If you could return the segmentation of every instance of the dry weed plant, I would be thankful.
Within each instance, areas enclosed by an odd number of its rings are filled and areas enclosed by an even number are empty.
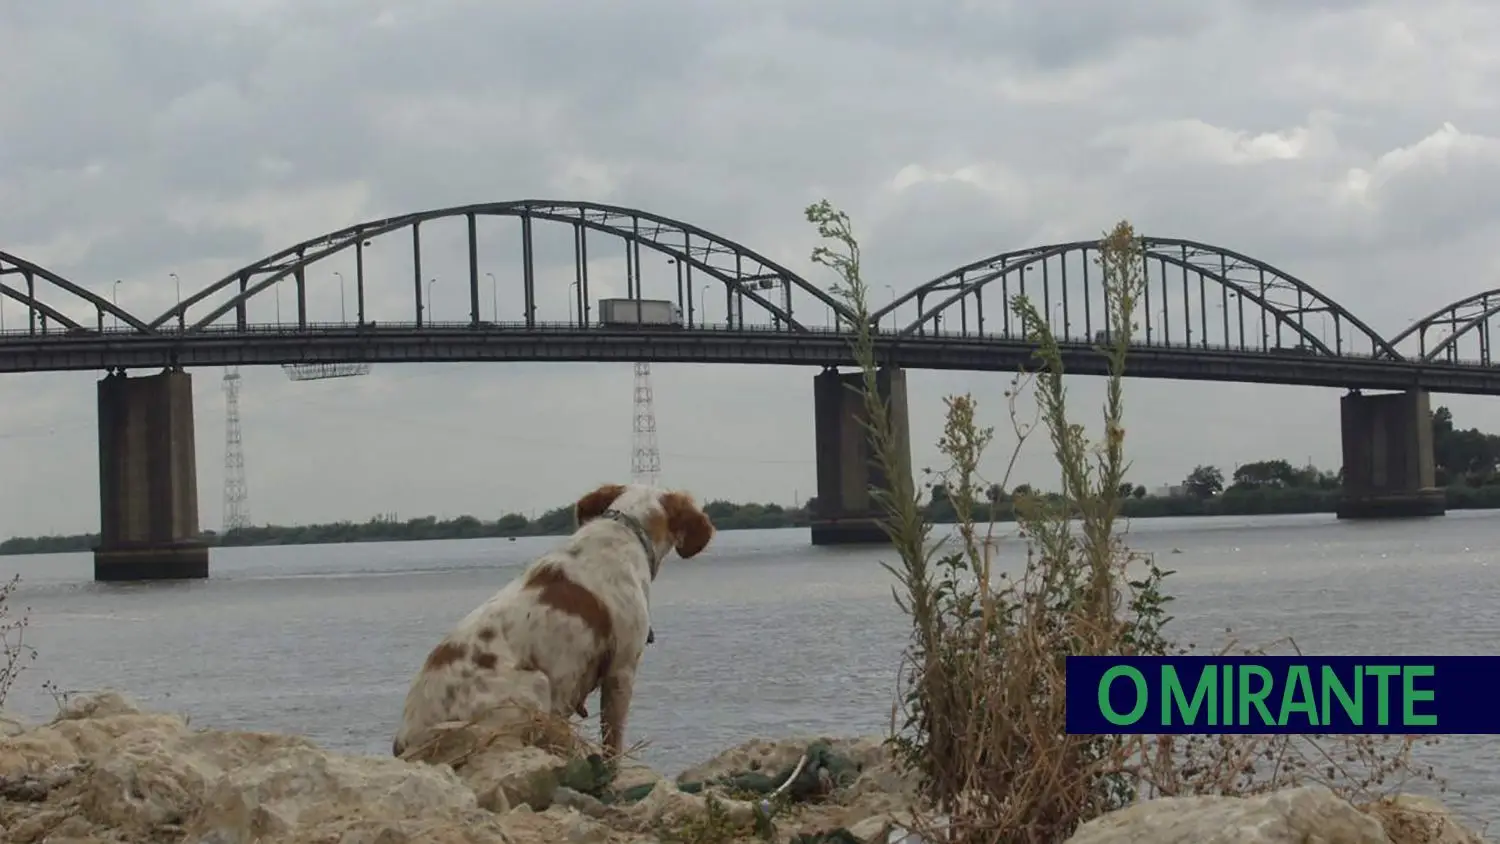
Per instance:
[[[1006,395],[1016,442],[1003,477],[993,486],[980,475],[981,456],[994,439],[994,429],[980,425],[976,401],[969,395],[948,397],[945,429],[937,445],[950,464],[937,475],[958,515],[954,536],[930,543],[921,500],[906,466],[901,466],[889,409],[876,390],[880,362],[870,325],[859,248],[848,217],[825,200],[805,211],[822,241],[811,258],[839,276],[832,291],[857,313],[853,353],[863,373],[861,388],[873,462],[893,481],[890,489],[872,489],[901,564],[887,567],[896,577],[895,599],[912,624],[890,742],[903,763],[920,775],[929,813],[921,825],[928,841],[1052,843],[1066,839],[1082,823],[1139,799],[1172,795],[1248,795],[1317,781],[1354,800],[1371,800],[1390,793],[1412,778],[1437,779],[1411,759],[1418,738],[1393,736],[1201,736],[1069,735],[1065,728],[1065,657],[1069,655],[1168,656],[1194,651],[1170,640],[1164,631],[1172,598],[1162,588],[1171,572],[1125,547],[1118,519],[1126,471],[1122,381],[1144,275],[1139,243],[1129,222],[1121,221],[1099,241],[1097,263],[1103,269],[1107,331],[1099,352],[1109,360],[1102,442],[1094,443],[1069,416],[1060,348],[1044,316],[1022,295],[1012,300],[1040,364],[1035,373],[1019,373]],[[1060,472],[1060,497],[1026,493],[1015,498],[1016,529],[1029,547],[1020,574],[1008,577],[995,560],[994,523],[975,524],[975,503],[1008,487],[1015,456],[1035,426],[1021,423],[1016,398],[1032,390]],[[1229,643],[1220,654],[1262,653]]]
[[[446,725],[433,730],[421,741],[404,750],[399,758],[462,769],[472,759],[497,750],[505,752],[523,747],[535,747],[568,761],[597,758],[602,765],[613,771],[626,762],[638,762],[642,754],[650,745],[647,739],[638,740],[613,756],[607,756],[601,744],[585,735],[583,724],[517,699],[507,699],[489,708],[478,718]]]
[[[0,708],[4,704],[10,690],[20,675],[36,658],[36,650],[25,642],[25,634],[29,621],[29,611],[23,607],[18,614],[15,610],[15,598],[20,582],[20,575],[15,575],[0,587]]]
[[[596,750],[573,721],[518,700],[507,700],[488,710],[482,718],[461,722],[454,722],[445,728],[434,729],[419,742],[406,749],[399,758],[433,764],[445,764],[457,770],[462,768],[465,762],[494,747],[535,747],[564,758],[583,758]]]

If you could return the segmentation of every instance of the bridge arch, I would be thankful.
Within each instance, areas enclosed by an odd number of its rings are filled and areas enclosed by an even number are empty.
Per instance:
[[[1146,284],[1141,301],[1137,343],[1302,354],[1403,358],[1388,341],[1341,305],[1303,281],[1270,264],[1229,249],[1186,239],[1143,236],[1139,239]],[[1092,341],[1106,328],[1102,274],[1096,265],[1100,242],[1091,240],[1038,246],[994,255],[956,268],[915,288],[870,315],[874,326],[904,310],[915,310],[915,316],[895,330],[902,335],[927,333],[958,317],[959,333],[986,333],[985,294],[999,288],[1000,301],[990,304],[990,324],[998,306],[1002,335],[1021,332],[1020,320],[1010,304],[1014,293],[1028,294],[1035,306],[1051,320],[1060,340]]]
[[[1500,287],[1473,294],[1450,303],[1415,321],[1391,339],[1392,346],[1406,346],[1410,359],[1426,362],[1445,360],[1456,363],[1473,358],[1462,358],[1461,341],[1472,340],[1477,342],[1478,360],[1484,365],[1492,365],[1492,323],[1500,313]],[[1445,327],[1448,333],[1436,338],[1429,339],[1429,332],[1441,331]]]
[[[298,243],[245,266],[192,294],[149,322],[154,330],[174,321],[185,331],[202,331],[231,311],[236,311],[238,326],[246,326],[244,303],[290,276],[296,281],[298,323],[306,325],[305,270],[310,265],[352,248],[356,255],[356,292],[361,303],[358,323],[364,323],[363,249],[375,238],[404,230],[411,230],[413,255],[420,276],[420,226],[427,221],[464,217],[468,219],[470,324],[481,324],[476,255],[476,220],[482,217],[515,217],[522,221],[526,324],[535,323],[535,285],[530,228],[533,220],[574,226],[574,249],[579,321],[586,322],[589,305],[587,273],[587,232],[605,233],[625,242],[627,271],[639,279],[641,246],[665,256],[678,267],[678,300],[686,299],[686,310],[691,320],[694,271],[705,274],[724,285],[726,311],[737,311],[740,325],[744,325],[744,301],[748,299],[777,322],[795,331],[809,331],[794,315],[794,293],[812,300],[851,323],[855,315],[846,305],[782,265],[741,244],[691,224],[641,210],[591,202],[520,200],[449,207],[363,222]],[[413,289],[415,322],[423,324],[422,285],[418,282]],[[239,288],[230,299],[216,305],[205,304],[211,296],[235,285]],[[188,321],[188,312],[203,303],[204,307]]]
[[[112,302],[44,267],[8,252],[0,251],[0,300],[7,299],[20,303],[26,310],[26,332],[34,334],[48,334],[55,325],[63,331],[102,330],[106,327],[105,316],[113,316],[121,326],[128,326],[139,332],[150,332],[148,325]],[[60,292],[77,301],[82,301],[94,310],[96,317],[94,326],[84,325],[68,315],[54,302],[48,302],[45,293],[48,289]],[[19,276],[20,282],[8,280],[8,276]]]

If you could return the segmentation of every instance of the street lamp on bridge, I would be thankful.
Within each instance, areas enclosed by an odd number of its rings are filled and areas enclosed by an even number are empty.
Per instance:
[[[426,308],[429,322],[434,322],[433,315],[434,314],[432,292],[433,287],[437,280],[435,277],[429,280],[427,287],[427,293]]]
[[[491,282],[492,300],[492,321],[498,323],[498,305],[497,282],[495,276],[492,272],[486,272],[485,274]]]
[[[116,279],[113,283],[111,297],[112,302],[118,309],[118,289],[121,283],[121,279]],[[119,318],[117,314],[114,317],[114,325],[117,329],[119,326]]]
[[[344,277],[340,271],[334,271],[334,275],[338,277],[340,285],[341,323],[347,322],[345,303],[345,281]]]
[[[185,314],[181,308],[182,300],[179,276],[174,271],[168,275],[174,280],[178,310],[177,314],[179,322],[179,326],[185,326]]]

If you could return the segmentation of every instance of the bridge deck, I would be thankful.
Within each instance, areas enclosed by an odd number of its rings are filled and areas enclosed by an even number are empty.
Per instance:
[[[791,332],[769,329],[714,327],[641,331],[557,325],[515,326],[464,323],[449,325],[337,325],[224,327],[184,333],[119,331],[0,335],[0,372],[130,369],[272,365],[295,363],[568,362],[592,361],[851,366],[850,334],[831,331]],[[1335,357],[1209,347],[1137,343],[1130,353],[1126,370],[1131,377],[1279,384],[1381,390],[1425,389],[1440,393],[1500,395],[1500,366],[1381,360],[1346,355]],[[920,336],[876,336],[880,359],[905,368],[1005,372],[1036,367],[1031,343],[1008,337],[943,334]],[[1062,342],[1065,370],[1078,374],[1105,375],[1106,361],[1092,343]]]

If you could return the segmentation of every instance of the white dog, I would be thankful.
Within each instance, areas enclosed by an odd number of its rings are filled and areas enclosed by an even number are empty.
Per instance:
[[[600,691],[602,737],[607,756],[617,756],[624,748],[624,734],[637,666],[650,633],[649,592],[664,557],[674,548],[682,559],[702,552],[714,534],[713,524],[688,495],[637,485],[604,485],[580,499],[574,507],[579,527],[565,543],[537,559],[518,577],[465,617],[432,652],[411,685],[392,751],[399,757],[421,733],[444,721],[473,721],[509,699],[528,700],[561,716],[586,715],[585,701],[596,688]]]

